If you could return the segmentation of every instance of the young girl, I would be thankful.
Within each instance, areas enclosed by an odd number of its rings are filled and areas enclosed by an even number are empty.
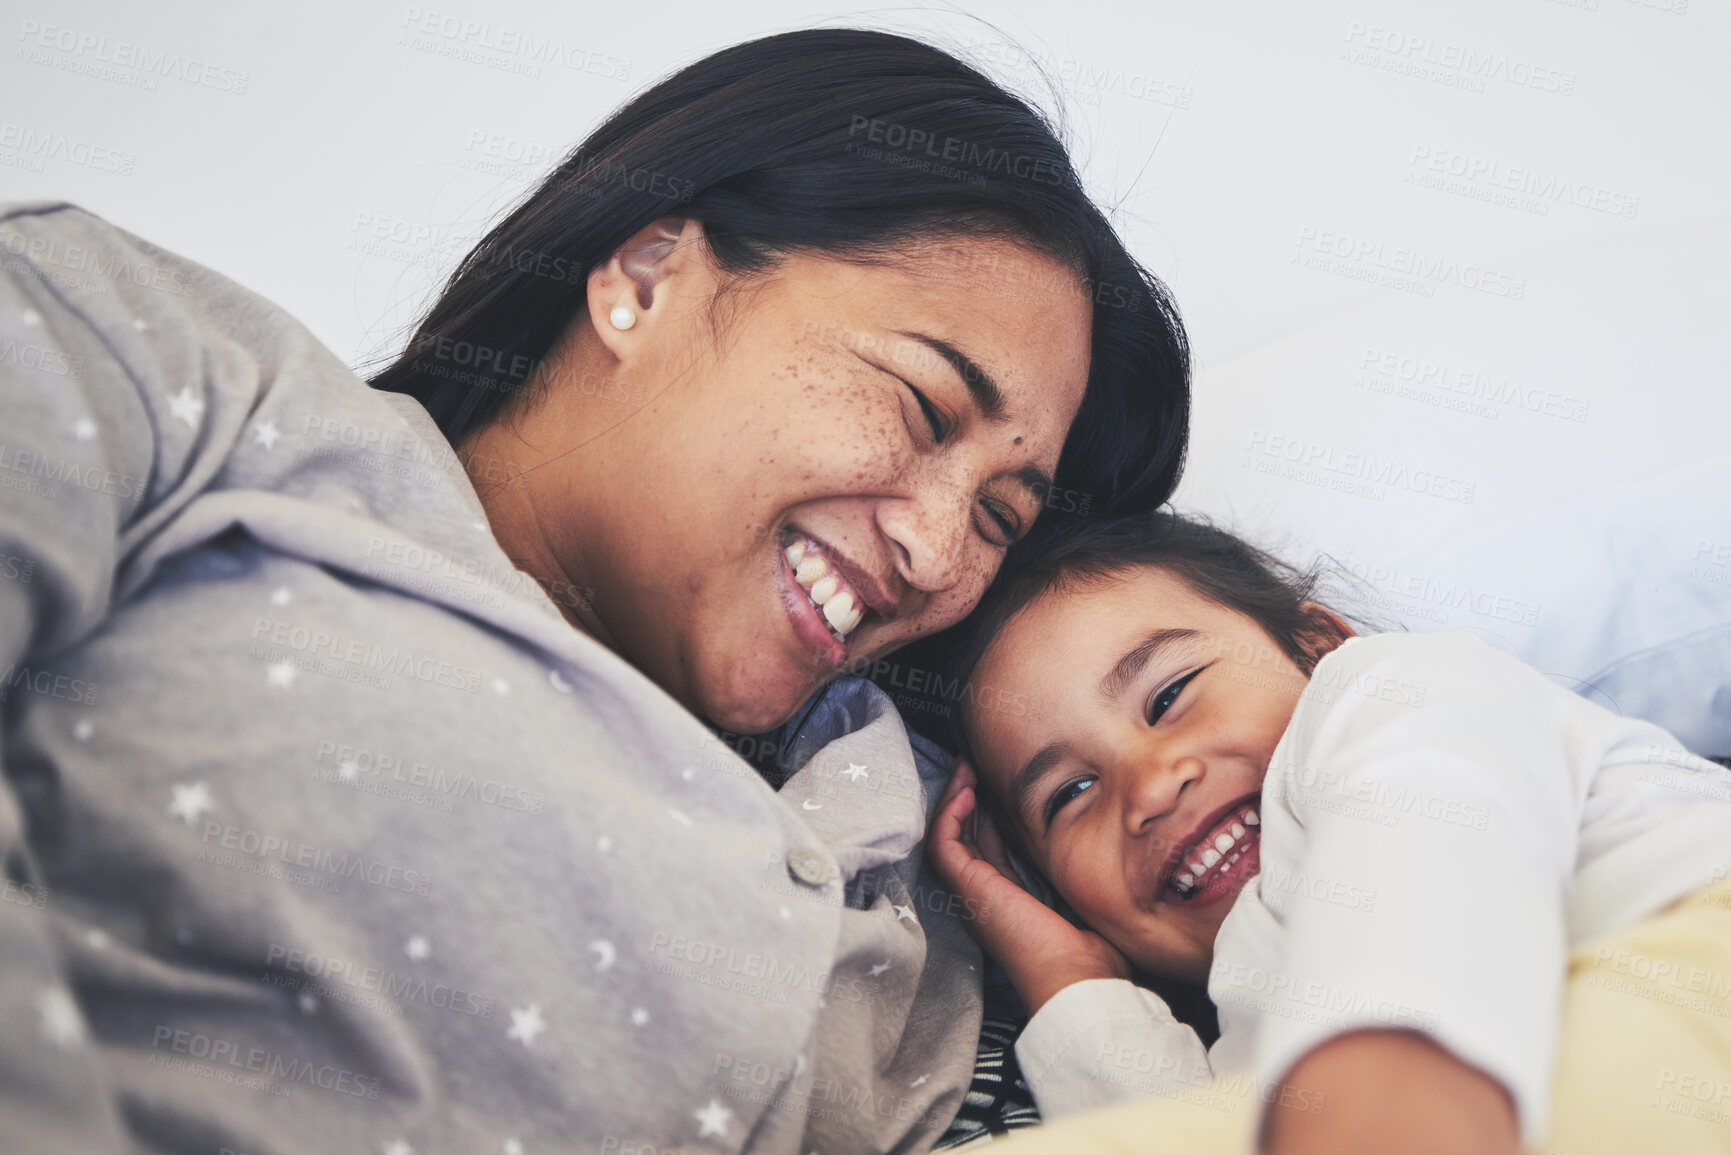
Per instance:
[[[1257,1103],[1228,1144],[1245,1143],[1256,1126],[1272,1151],[1331,1150],[1514,1151],[1547,1138],[1555,1151],[1725,1150],[1731,1119],[1731,893],[1721,884],[1731,852],[1731,772],[1687,752],[1662,728],[1611,713],[1465,633],[1358,636],[1342,617],[1310,600],[1313,582],[1212,526],[1164,513],[1132,520],[1080,522],[1052,535],[983,603],[957,648],[970,688],[957,737],[967,753],[936,812],[928,850],[945,880],[980,911],[974,933],[1009,975],[1032,1016],[1015,1049],[1046,1119],[1116,1100],[1207,1084],[1244,1071]],[[1205,985],[1221,1029],[1211,1049],[1146,983]],[[1155,1118],[1131,1108],[1112,1134],[1157,1138]],[[1049,884],[1067,918],[1022,887]]]

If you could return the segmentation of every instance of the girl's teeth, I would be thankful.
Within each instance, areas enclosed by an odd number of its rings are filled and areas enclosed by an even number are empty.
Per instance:
[[[1247,806],[1224,832],[1217,834],[1209,845],[1203,849],[1199,860],[1184,863],[1182,870],[1174,875],[1171,885],[1180,900],[1186,900],[1200,892],[1204,877],[1218,866],[1218,875],[1227,875],[1247,851],[1242,842],[1250,828],[1258,827],[1260,820],[1257,810]]]
[[[803,556],[796,566],[795,576],[800,585],[809,588],[827,573],[828,566],[820,555]]]
[[[1172,876],[1172,886],[1180,899],[1190,899],[1200,892],[1202,877],[1218,865],[1220,874],[1230,873],[1241,857],[1245,857],[1245,848],[1239,842],[1252,826],[1256,826],[1262,819],[1252,807],[1245,807],[1238,820],[1225,830],[1213,837],[1213,843],[1203,850],[1200,861],[1186,863],[1183,870]]]
[[[797,569],[804,555],[806,547],[804,541],[797,539],[787,546],[784,552],[790,565]]]
[[[826,574],[815,581],[810,587],[809,592],[813,601],[821,605],[827,602],[835,596],[840,587],[840,581],[832,574]]]

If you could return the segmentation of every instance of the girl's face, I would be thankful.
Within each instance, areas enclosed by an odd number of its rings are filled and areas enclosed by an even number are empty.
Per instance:
[[[981,778],[1044,874],[1086,924],[1144,969],[1197,983],[1206,982],[1215,936],[1240,887],[1259,871],[1259,796],[1267,766],[1307,682],[1306,675],[1252,619],[1212,603],[1165,570],[1138,566],[1106,580],[1086,582],[1042,595],[1017,614],[991,645],[974,673],[975,698],[967,720]],[[1017,702],[1015,713],[982,704]]]
[[[533,463],[514,520],[528,544],[513,552],[537,576],[585,590],[581,623],[696,713],[729,730],[754,734],[776,726],[835,674],[958,621],[976,603],[1010,543],[1027,531],[1040,509],[1090,372],[1091,305],[1074,272],[1012,243],[977,240],[915,247],[873,266],[801,254],[725,293],[697,222],[675,222],[633,258],[630,250],[590,277],[588,308],[554,355],[546,401],[518,422],[523,442],[494,444],[491,453]],[[608,318],[621,304],[636,311],[635,323],[621,331]],[[965,251],[969,275],[956,275],[957,249]]]

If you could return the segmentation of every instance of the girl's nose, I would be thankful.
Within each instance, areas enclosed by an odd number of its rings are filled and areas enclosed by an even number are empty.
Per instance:
[[[1155,821],[1172,815],[1177,809],[1183,793],[1205,777],[1206,767],[1201,759],[1191,754],[1157,754],[1142,757],[1126,776],[1128,787],[1124,808],[1126,831],[1134,836],[1144,834]]]

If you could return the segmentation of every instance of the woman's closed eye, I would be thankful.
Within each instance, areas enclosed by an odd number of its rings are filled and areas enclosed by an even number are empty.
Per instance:
[[[934,442],[939,445],[943,444],[949,432],[948,425],[941,412],[924,393],[905,379],[897,377],[915,398],[928,424]]]
[[[980,504],[991,524],[1001,536],[1001,541],[987,536],[996,545],[1007,548],[1019,538],[1021,529],[1020,519],[1004,503],[987,497]]]
[[[986,523],[996,532],[981,534],[1000,548],[1007,548],[1021,536],[1022,521],[1011,508],[1001,501],[988,497],[980,502]],[[916,400],[928,426],[933,443],[942,446],[952,431],[951,424],[943,413],[924,392],[899,375],[892,374]]]

